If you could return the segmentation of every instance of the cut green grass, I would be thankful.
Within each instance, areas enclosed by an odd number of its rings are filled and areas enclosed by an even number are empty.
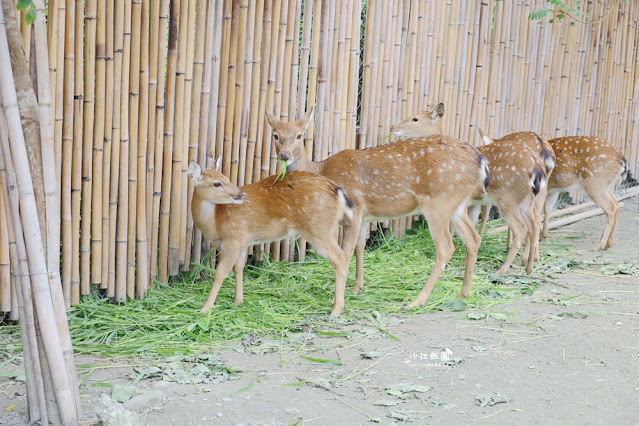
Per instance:
[[[388,316],[418,315],[437,310],[455,311],[494,305],[519,298],[547,279],[533,276],[518,280],[493,281],[493,273],[504,259],[505,234],[485,234],[480,250],[470,297],[462,300],[457,298],[464,272],[463,262],[465,251],[460,241],[455,239],[456,252],[424,306],[408,311],[401,310],[416,297],[430,274],[435,258],[434,247],[427,228],[418,226],[400,240],[394,238],[380,239],[374,248],[365,253],[365,284],[363,293],[356,296],[346,291],[345,312],[337,319],[329,319],[334,291],[334,275],[328,260],[310,255],[304,263],[265,262],[258,266],[247,266],[244,276],[244,302],[238,306],[233,304],[234,280],[232,273],[224,282],[213,309],[207,315],[198,312],[210,291],[214,270],[204,265],[196,265],[194,272],[176,277],[170,285],[155,283],[144,300],[128,300],[126,305],[116,305],[94,297],[83,297],[81,303],[68,310],[70,329],[76,353],[115,355],[132,355],[164,356],[205,352],[216,346],[240,345],[237,341],[247,333],[290,341],[311,330],[326,336],[348,336],[352,331],[348,327],[357,321],[368,321],[373,329],[393,337],[386,329]],[[566,251],[563,247],[554,246],[542,263]],[[18,327],[1,327],[0,336],[19,333]],[[353,260],[347,283],[347,291],[354,284],[354,264]],[[519,284],[525,284],[525,291],[521,290]],[[515,269],[511,273],[522,274]]]

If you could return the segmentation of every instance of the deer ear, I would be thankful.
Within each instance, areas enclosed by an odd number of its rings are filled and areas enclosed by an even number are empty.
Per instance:
[[[265,111],[265,113],[267,120],[271,126],[271,127],[275,127],[279,122],[275,116],[271,113],[269,111]]]
[[[312,106],[300,120],[305,132],[308,127],[314,115],[314,106]]]
[[[431,116],[433,120],[437,120],[441,118],[442,118],[445,112],[445,108],[443,103],[439,103],[439,104],[434,107],[436,108],[433,108],[432,114]]]
[[[217,159],[216,161],[215,170],[221,173],[222,171],[222,155],[220,155]]]
[[[202,172],[201,168],[198,163],[194,161],[190,161],[189,166],[187,172],[188,176],[189,174],[193,180],[195,184],[199,184],[201,182],[202,178]]]

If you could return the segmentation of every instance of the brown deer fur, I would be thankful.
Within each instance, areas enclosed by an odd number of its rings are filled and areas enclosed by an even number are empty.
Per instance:
[[[491,144],[477,148],[488,159],[491,181],[485,193],[477,193],[472,204],[488,206],[495,203],[513,231],[513,243],[509,245],[507,257],[497,273],[506,274],[522,243],[526,238],[534,244],[538,239],[540,222],[536,219],[532,201],[536,194],[545,187],[546,176],[545,167],[539,155],[525,144],[520,143],[519,136],[513,138],[507,137],[501,140],[494,141],[479,131],[482,141]],[[427,136],[442,131],[441,119],[444,114],[444,104],[439,104],[433,108],[421,111],[401,122],[394,124],[390,129],[396,136]],[[489,210],[484,207],[480,236]],[[528,260],[527,272],[532,273],[533,262]],[[478,213],[478,208],[472,210]]]
[[[615,146],[600,138],[584,136],[572,136],[553,139],[548,142],[554,151],[557,159],[555,169],[549,181],[548,188],[548,197],[546,203],[543,235],[544,239],[548,232],[549,213],[555,206],[557,199],[561,192],[581,189],[585,191],[595,204],[602,208],[607,216],[602,237],[594,249],[596,251],[608,249],[613,245],[620,209],[614,194],[615,187],[621,183],[622,177],[628,170],[627,161],[621,153]]]
[[[330,315],[338,316],[344,308],[344,290],[348,264],[344,252],[339,246],[337,240],[338,223],[345,217],[352,215],[351,207],[353,203],[339,186],[327,179],[308,172],[287,173],[284,178],[276,181],[275,175],[239,189],[218,171],[210,169],[202,171],[199,165],[192,161],[189,166],[188,172],[194,183],[193,199],[191,204],[194,223],[208,241],[220,251],[212,289],[201,311],[206,312],[212,307],[222,283],[234,264],[235,274],[235,304],[243,301],[243,268],[245,263],[247,247],[254,244],[278,240],[299,234],[313,244],[314,248],[331,262],[335,273],[335,293],[333,310]]]
[[[354,293],[359,293],[363,287],[363,254],[367,223],[374,220],[393,218],[422,213],[427,220],[436,250],[436,261],[429,277],[418,297],[407,308],[423,305],[454,251],[454,247],[449,226],[450,221],[466,245],[466,271],[459,297],[467,297],[470,291],[473,272],[480,240],[468,216],[466,207],[475,193],[482,190],[488,178],[488,173],[484,157],[469,144],[443,136],[411,139],[364,150],[344,150],[321,162],[308,161],[303,143],[303,134],[312,116],[312,109],[297,122],[281,122],[267,111],[267,117],[273,129],[273,141],[279,158],[287,160],[289,170],[308,170],[327,177],[343,187],[354,200],[353,219],[344,221],[343,247],[349,261],[355,249],[357,269]]]

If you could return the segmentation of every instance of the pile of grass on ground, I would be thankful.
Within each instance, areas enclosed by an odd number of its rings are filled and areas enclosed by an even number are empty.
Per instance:
[[[234,279],[232,273],[224,282],[213,309],[207,314],[198,313],[210,291],[214,270],[200,265],[196,266],[196,272],[176,277],[170,285],[154,284],[145,300],[130,300],[124,305],[115,305],[94,297],[86,297],[68,312],[70,327],[75,350],[79,353],[126,354],[143,353],[164,355],[200,351],[215,345],[226,345],[248,333],[281,336],[296,330],[321,327],[326,330],[339,330],[358,320],[394,314],[413,315],[435,310],[460,310],[470,307],[483,307],[517,298],[530,291],[504,282],[494,283],[491,275],[504,259],[505,234],[486,234],[481,247],[470,298],[462,300],[456,298],[463,278],[465,249],[457,237],[455,254],[423,307],[406,312],[401,309],[417,296],[429,275],[435,259],[434,247],[426,227],[418,226],[400,240],[382,238],[365,255],[365,284],[363,292],[355,297],[350,291],[355,279],[355,266],[353,261],[349,272],[344,313],[336,320],[329,319],[334,291],[334,276],[328,260],[311,256],[303,263],[289,263],[265,262],[259,266],[247,266],[244,276],[244,303],[238,306],[234,305]],[[535,278],[526,281],[535,286]]]

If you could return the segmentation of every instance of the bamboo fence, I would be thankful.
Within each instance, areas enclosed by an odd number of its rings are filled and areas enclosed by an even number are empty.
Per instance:
[[[1,0],[0,34],[0,309],[11,322],[21,318],[30,421],[75,423],[81,414],[65,310],[93,290],[118,302],[145,297],[149,286],[187,270],[211,251],[192,222],[189,202],[193,189],[185,173],[190,159],[209,167],[221,156],[223,171],[235,184],[246,185],[278,172],[265,110],[285,121],[295,120],[315,105],[315,116],[304,137],[306,151],[316,162],[345,149],[362,149],[393,141],[385,138],[391,125],[436,102],[445,102],[444,133],[477,144],[476,125],[497,137],[513,131],[532,130],[547,138],[568,135],[595,135],[616,144],[628,159],[632,175],[639,174],[639,2],[592,0],[582,6],[589,22],[575,24],[527,20],[529,12],[546,4],[543,0],[438,1],[434,0],[65,0],[33,0],[37,20],[27,26],[24,12],[15,11],[15,0]],[[250,254],[281,260],[304,260],[306,243],[285,241],[252,248]],[[401,236],[413,218],[381,223]]]
[[[278,165],[264,113],[267,109],[283,120],[295,120],[315,105],[315,116],[303,142],[316,162],[344,149],[372,147],[381,144],[391,125],[436,101],[446,103],[445,133],[476,144],[475,124],[497,137],[516,130],[533,130],[546,137],[586,134],[602,137],[618,146],[629,160],[632,175],[639,173],[639,3],[595,0],[582,5],[595,23],[553,23],[527,20],[531,10],[544,4],[542,0],[485,1],[385,0],[354,1],[288,0],[129,0],[58,0],[48,5],[47,51],[39,50],[21,12],[17,13],[27,61],[40,63],[42,54],[48,54],[49,109],[40,109],[41,121],[49,113],[51,124],[42,153],[45,178],[41,193],[44,206],[41,233],[48,247],[47,262],[51,283],[60,280],[65,308],[95,289],[121,303],[132,297],[143,298],[155,280],[165,282],[210,251],[190,216],[189,200],[193,189],[185,174],[191,159],[209,167],[221,155],[224,174],[240,186],[276,173]],[[16,277],[10,264],[10,217],[0,208],[0,310],[17,317]],[[305,243],[286,241],[252,249],[256,256],[270,255],[276,260],[304,260]],[[393,221],[400,235],[411,220]],[[0,195],[0,207],[9,205]]]

